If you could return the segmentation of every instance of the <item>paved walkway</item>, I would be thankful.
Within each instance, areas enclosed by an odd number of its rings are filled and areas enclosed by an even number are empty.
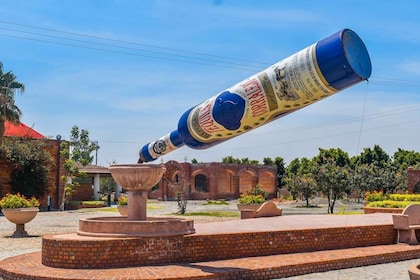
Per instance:
[[[0,260],[14,256],[32,252],[39,252],[41,249],[41,236],[45,234],[58,234],[76,232],[79,218],[98,216],[108,216],[119,215],[115,212],[67,211],[63,212],[40,212],[34,220],[26,225],[26,229],[32,237],[16,239],[7,237],[13,233],[14,229],[14,225],[7,221],[4,217],[0,216]],[[331,271],[322,273],[318,273],[286,278],[290,280],[317,279],[335,280],[342,279],[409,279],[407,271],[407,266],[420,262],[420,254],[419,259],[378,265]],[[148,216],[157,216],[170,214],[175,212],[174,203],[169,203],[165,202],[152,207],[148,211]],[[194,218],[197,228],[201,231],[211,231],[221,229],[205,223],[214,221],[214,219],[200,218]],[[348,225],[361,222],[356,216],[351,216],[328,216],[334,219],[334,223],[344,223]],[[230,204],[229,206],[204,206],[209,211],[208,207],[213,207],[214,210],[228,211],[235,208]],[[189,205],[188,211],[200,211],[203,207],[200,202],[196,202]],[[282,226],[286,226],[289,221],[300,219],[300,216],[287,217],[287,211],[283,211],[286,215]],[[320,224],[320,219],[316,219],[317,216],[310,219],[304,218],[309,223],[315,223]],[[225,224],[229,224],[237,229],[239,221],[233,221]],[[250,227],[246,226],[242,226],[242,230],[249,230],[256,227],[255,223]],[[386,222],[390,219],[390,215],[383,215],[381,219]],[[222,219],[220,217],[219,221],[228,220],[232,220],[232,218]],[[315,253],[311,258],[321,257]],[[303,225],[303,227],[310,226],[309,224]],[[325,226],[331,226],[326,223]]]

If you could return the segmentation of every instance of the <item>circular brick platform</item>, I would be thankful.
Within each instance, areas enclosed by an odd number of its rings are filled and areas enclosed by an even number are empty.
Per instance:
[[[6,280],[69,279],[75,280],[88,279],[96,280],[115,279],[153,279],[190,280],[194,279],[207,280],[258,279],[273,279],[346,268],[385,263],[417,258],[420,252],[420,246],[410,246],[406,244],[395,244],[370,247],[360,247],[347,249],[322,251],[303,253],[253,257],[218,261],[186,263],[107,269],[71,269],[53,268],[41,265],[41,252],[25,254],[9,258],[0,262],[0,277]]]
[[[98,269],[124,267],[151,264],[158,262],[164,263],[173,262],[180,254],[182,243],[182,236],[158,237],[132,238],[120,238],[98,237],[83,236],[75,234],[49,235],[44,236],[42,240],[42,264],[50,267],[78,269]]]
[[[193,220],[178,218],[169,218],[149,217],[144,221],[129,221],[126,217],[120,216],[122,217],[105,217],[85,218],[79,220],[79,227],[78,234],[84,236],[107,237],[120,237],[124,238],[129,237],[148,237],[171,236],[176,236],[180,235],[191,234],[195,232]]]

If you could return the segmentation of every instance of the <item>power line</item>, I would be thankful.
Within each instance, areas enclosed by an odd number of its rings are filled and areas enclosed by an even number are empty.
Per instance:
[[[84,44],[96,45],[104,47],[115,48],[113,49],[101,48],[83,45],[79,45],[27,37],[7,34],[0,34],[0,36],[8,37],[17,39],[33,41],[51,44],[90,50],[114,53],[133,56],[144,57],[154,59],[170,61],[193,64],[215,67],[255,72],[264,69],[273,63],[263,62],[229,57],[178,49],[116,39],[97,36],[42,27],[0,20],[0,24],[10,25],[56,33],[102,41],[141,47],[151,48],[152,50],[124,46],[120,45],[105,43],[89,41],[67,37],[38,33],[22,30],[0,27],[0,29],[8,31],[69,41],[78,42]],[[420,86],[420,81],[407,80],[376,76],[369,79],[370,84],[386,86],[397,86],[416,87]],[[120,49],[146,53],[156,54],[150,55],[114,50]],[[189,54],[194,56],[181,55],[177,53]],[[176,53],[161,52],[163,51],[168,51]],[[240,63],[238,61],[247,63]]]
[[[216,67],[223,68],[240,70],[253,71],[255,70],[244,68],[234,67],[230,66],[218,65],[208,63],[204,63],[195,61],[188,61],[179,59],[171,58],[160,57],[133,53],[119,51],[115,51],[111,50],[98,48],[94,47],[82,46],[75,45],[64,43],[47,41],[38,39],[22,37],[18,36],[10,35],[0,34],[0,36],[15,38],[27,40],[32,41],[42,42],[52,44],[66,46],[79,48],[99,51],[117,53],[127,55],[157,59],[171,61],[186,63],[201,65]]]
[[[57,39],[75,42],[84,43],[101,46],[127,50],[136,51],[155,54],[167,56],[172,56],[179,57],[183,59],[189,59],[205,61],[216,63],[234,65],[247,67],[256,68],[256,66],[247,64],[243,64],[239,63],[222,61],[213,59],[199,58],[190,56],[182,55],[177,55],[161,52],[149,50],[144,50],[137,48],[128,47],[109,44],[93,42],[89,41],[82,40],[50,35],[11,29],[4,28],[0,27],[0,30],[4,30],[27,34]],[[104,49],[92,48],[79,45],[65,44],[64,45],[73,47],[77,47],[89,49],[100,50],[112,52],[116,52],[109,49]],[[38,41],[46,43],[55,44],[64,44],[58,42],[43,40],[38,39]],[[32,38],[25,37],[21,36],[14,36],[17,38],[23,39],[27,39],[31,40]],[[129,54],[124,52],[117,52],[120,53]],[[158,57],[149,56],[152,58],[156,58]],[[246,70],[251,70],[249,69],[243,69]],[[6,36],[8,35],[0,34]]]
[[[216,55],[204,53],[183,50],[141,43],[114,39],[78,33],[64,31],[53,29],[35,26],[16,23],[9,22],[5,21],[0,21],[0,23],[11,25],[19,26],[33,29],[37,29],[47,31],[81,37],[89,38],[99,40],[112,42],[132,45],[151,48],[188,54],[209,57],[218,58],[233,61],[240,61],[250,63],[258,64],[258,66],[254,65],[245,65],[250,67],[257,67],[259,68],[266,67],[271,64],[268,63],[243,59]],[[35,35],[53,37],[68,40],[72,40],[94,44],[101,44],[98,43],[61,37],[43,34],[24,31],[4,28],[1,29],[24,33],[32,34]],[[182,56],[180,55],[172,54],[164,53],[169,55],[178,56]],[[120,46],[107,44],[107,45],[111,46],[118,47]],[[227,61],[222,63],[228,63]],[[136,50],[141,50],[137,48]],[[207,59],[199,58],[205,60]],[[233,62],[229,62],[232,63],[236,64]]]
[[[0,20],[0,24],[1,23],[20,26],[50,31],[60,33],[79,36],[84,37],[97,39],[115,42],[135,45],[149,47],[158,49],[167,50],[198,55],[213,57],[221,58],[225,59],[241,61],[259,64],[263,66],[269,65],[269,63],[262,62],[230,57],[216,55],[204,53],[189,51],[153,45],[135,42],[132,42],[103,37],[84,34],[80,33],[61,31],[59,30],[40,27],[35,26],[9,22]]]

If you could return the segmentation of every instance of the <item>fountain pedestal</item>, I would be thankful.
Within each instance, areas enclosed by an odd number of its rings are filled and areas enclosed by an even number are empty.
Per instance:
[[[147,212],[146,208],[147,206],[148,192],[144,190],[136,191],[132,190],[130,191],[129,189],[128,194],[128,198],[129,202],[128,207],[127,220],[132,221],[145,221],[147,216]]]
[[[147,207],[148,191],[159,182],[166,169],[164,165],[144,164],[123,164],[121,165],[111,165],[109,169],[115,181],[128,191],[128,208],[126,217],[107,217],[80,219],[78,235],[94,237],[102,237],[123,238],[127,237],[176,236],[194,233],[193,220],[178,218],[166,218],[162,217],[156,218],[147,218]]]

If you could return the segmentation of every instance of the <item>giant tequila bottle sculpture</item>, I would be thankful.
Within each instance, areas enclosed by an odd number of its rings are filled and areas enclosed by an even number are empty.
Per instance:
[[[181,117],[178,123],[178,128],[167,135],[142,147],[140,154],[139,162],[145,162],[152,161],[184,145],[196,149],[205,149],[251,130],[338,92],[369,78],[372,70],[369,54],[363,42],[355,32],[349,29],[344,29],[316,43],[229,88],[186,111]]]

